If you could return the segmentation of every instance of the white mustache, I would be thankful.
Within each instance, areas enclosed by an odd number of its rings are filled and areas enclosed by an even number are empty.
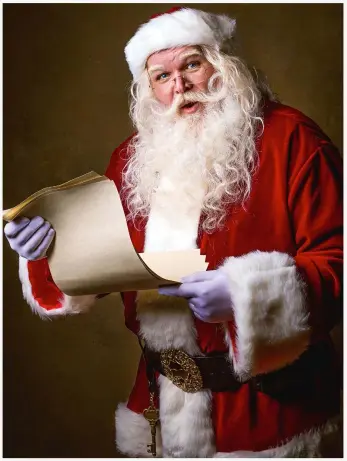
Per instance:
[[[192,91],[177,95],[172,103],[171,107],[166,111],[165,110],[164,115],[169,117],[173,116],[178,113],[180,108],[189,103],[201,102],[202,103],[209,103],[218,102],[226,97],[226,91],[224,88],[216,93],[194,92]]]

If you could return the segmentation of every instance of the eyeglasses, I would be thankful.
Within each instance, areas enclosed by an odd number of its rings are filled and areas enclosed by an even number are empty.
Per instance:
[[[177,85],[178,82],[194,85],[205,82],[206,80],[210,78],[212,65],[208,61],[204,59],[195,60],[188,61],[182,69],[171,71],[155,71],[149,72],[149,77],[151,82],[153,86],[170,85]]]

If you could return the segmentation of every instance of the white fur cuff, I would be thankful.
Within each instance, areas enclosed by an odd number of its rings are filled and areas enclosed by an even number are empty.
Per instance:
[[[47,310],[44,306],[41,306],[32,293],[32,288],[29,277],[28,268],[28,262],[25,258],[19,257],[19,278],[22,284],[23,297],[27,301],[33,312],[46,319],[56,316],[76,314],[88,311],[89,309],[94,303],[96,299],[96,295],[70,296],[63,293],[61,299],[60,298],[61,307],[54,309]],[[45,289],[43,285],[42,289],[43,293]]]
[[[294,361],[307,347],[309,338],[308,313],[305,308],[304,285],[299,276],[293,258],[286,254],[277,252],[264,252],[256,251],[240,257],[231,257],[227,259],[221,268],[228,275],[230,282],[230,292],[233,304],[236,337],[233,344],[230,334],[230,325],[226,324],[226,338],[235,370],[241,379],[247,379],[258,374],[269,372],[282,367]]]

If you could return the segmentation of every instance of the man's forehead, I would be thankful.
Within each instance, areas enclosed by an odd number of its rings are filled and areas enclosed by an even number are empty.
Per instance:
[[[147,67],[149,71],[163,67],[168,64],[174,62],[180,62],[189,57],[195,55],[202,55],[200,48],[197,46],[187,46],[172,48],[164,50],[154,53],[148,58],[147,63]]]

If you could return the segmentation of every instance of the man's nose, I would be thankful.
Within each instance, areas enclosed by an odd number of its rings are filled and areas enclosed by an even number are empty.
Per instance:
[[[181,94],[191,88],[191,84],[186,81],[184,77],[180,74],[179,74],[175,77],[174,84],[174,89],[176,94]]]

